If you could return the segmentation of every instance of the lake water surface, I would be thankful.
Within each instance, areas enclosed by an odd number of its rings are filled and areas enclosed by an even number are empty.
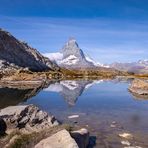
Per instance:
[[[102,81],[104,80],[94,81],[86,81],[82,80],[76,81],[64,80],[66,81],[56,82],[51,84],[46,88],[40,91],[35,96],[17,103],[20,104],[34,104],[46,111],[52,114],[59,120],[62,122],[69,123],[81,126],[89,129],[93,142],[89,145],[93,145],[96,141],[96,147],[103,148],[116,148],[125,147],[127,146],[120,143],[126,139],[119,137],[119,134],[124,133],[131,133],[133,136],[133,138],[128,140],[132,146],[139,146],[144,148],[148,148],[148,100],[134,97],[128,90],[129,82],[125,81],[110,80]],[[73,115],[78,115],[78,118],[74,118],[70,119],[68,117]],[[17,96],[17,92],[13,93]],[[14,90],[11,91],[14,92]]]

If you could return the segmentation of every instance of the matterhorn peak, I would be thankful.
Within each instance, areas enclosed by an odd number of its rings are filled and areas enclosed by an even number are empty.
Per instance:
[[[74,37],[70,37],[67,43],[65,43],[69,46],[74,46],[78,47],[78,44],[75,38]]]
[[[61,50],[60,53],[56,53],[55,55],[51,54],[53,55],[48,55],[49,59],[54,59],[54,62],[55,60],[57,64],[61,67],[65,67],[69,69],[77,69],[82,68],[80,69],[90,68],[94,68],[100,66],[105,66],[103,65],[102,65],[98,63],[97,63],[87,56],[79,46],[75,38],[74,37],[70,37]]]
[[[68,41],[71,42],[69,41],[73,42],[71,41],[76,42],[76,38],[74,37],[69,37]]]
[[[63,57],[65,58],[71,55],[75,55],[76,57],[79,56],[83,56],[83,54],[81,50],[78,45],[78,43],[77,43],[75,38],[72,37],[70,38],[69,39],[66,43],[62,49],[61,53],[62,52],[63,53]]]
[[[77,42],[75,38],[74,37],[70,37],[63,48],[63,50],[71,50],[72,49],[79,50],[79,47]]]

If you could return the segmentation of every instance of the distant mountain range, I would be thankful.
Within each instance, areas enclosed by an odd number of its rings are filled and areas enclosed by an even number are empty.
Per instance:
[[[125,71],[129,72],[138,73],[144,74],[147,73],[148,75],[148,60],[139,60],[138,62],[124,63],[120,63],[116,62],[110,65],[111,68],[114,68],[121,71]]]
[[[89,70],[103,68],[107,70],[115,69],[117,70],[136,73],[148,73],[148,60],[141,60],[137,62],[129,63],[121,63],[117,62],[109,65],[101,64],[97,62],[91,58],[85,53],[83,51],[79,46],[75,39],[73,38],[69,39],[68,41],[58,53],[50,53],[42,55],[35,49],[29,46],[28,44],[17,39],[8,32],[4,31],[5,30],[0,29],[0,71],[11,70],[23,68],[26,68],[33,71],[58,70],[60,66],[61,67],[68,69],[85,69]]]
[[[68,41],[61,50],[60,52],[54,53],[48,53],[43,55],[47,57],[53,62],[54,62],[61,67],[67,68],[70,69],[92,69],[100,67],[108,68],[112,68],[117,70],[129,72],[138,73],[148,73],[148,60],[141,60],[137,62],[127,63],[121,63],[117,62],[110,64],[102,64],[98,62],[97,62],[90,57],[85,53],[83,51],[78,45],[78,44],[75,39],[69,39]]]
[[[60,52],[56,53],[52,53],[44,54],[44,56],[48,57],[51,61],[55,62],[61,67],[67,68],[70,69],[80,69],[100,67],[109,67],[102,64],[96,62],[91,58],[85,54],[82,50],[82,49],[79,48],[78,44],[75,39],[71,38],[73,39],[69,39],[67,43],[64,46]]]

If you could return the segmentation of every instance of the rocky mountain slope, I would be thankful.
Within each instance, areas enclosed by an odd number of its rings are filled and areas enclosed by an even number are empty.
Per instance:
[[[105,67],[105,66],[101,64],[96,62],[93,60],[82,51],[79,46],[75,39],[72,38],[68,40],[68,41],[61,50],[60,52],[56,53],[49,53],[44,55],[47,56],[50,60],[55,62],[61,67],[71,69],[79,69],[92,68],[90,69],[97,67]]]
[[[0,141],[1,147],[10,148],[14,147],[29,148],[43,148],[47,147],[52,148],[84,148],[89,147],[92,145],[89,141],[89,133],[87,129],[83,128],[82,128],[78,130],[78,125],[77,128],[74,126],[59,123],[57,119],[52,115],[44,111],[39,109],[37,106],[31,105],[18,105],[16,106],[10,106],[6,108],[0,110]]]
[[[51,69],[55,69],[57,66],[51,62],[48,58],[46,58],[40,54],[37,50],[31,47],[26,43],[22,42],[18,40],[8,32],[4,31],[5,30],[0,29],[0,69],[2,70],[6,70],[6,68],[11,69],[28,68],[29,70],[36,71],[41,71]]]

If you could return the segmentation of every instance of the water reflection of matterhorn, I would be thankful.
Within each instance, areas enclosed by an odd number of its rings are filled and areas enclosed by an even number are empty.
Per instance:
[[[74,106],[79,96],[81,96],[84,91],[85,90],[89,88],[93,85],[97,83],[99,83],[103,82],[103,80],[97,81],[90,81],[92,80],[86,81],[88,80],[84,81],[80,81],[82,80],[77,81],[65,80],[66,81],[57,82],[53,84],[52,84],[47,88],[43,90],[45,91],[56,92],[60,93],[60,94],[69,105],[70,106]]]

